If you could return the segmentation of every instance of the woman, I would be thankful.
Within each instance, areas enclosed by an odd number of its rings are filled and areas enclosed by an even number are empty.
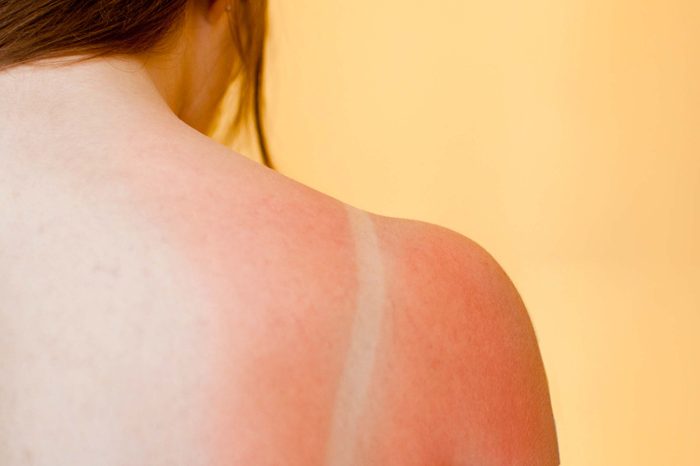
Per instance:
[[[15,0],[0,7],[0,274],[0,465],[557,465],[558,452],[546,378],[533,330],[521,298],[496,261],[477,244],[449,229],[425,222],[381,216],[349,206],[253,162],[206,137],[217,104],[234,76],[240,77],[243,94],[239,116],[258,112],[266,2],[218,0],[115,0],[95,2]]]

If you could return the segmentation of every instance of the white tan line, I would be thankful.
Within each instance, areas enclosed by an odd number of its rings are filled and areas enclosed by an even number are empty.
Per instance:
[[[372,220],[367,212],[348,206],[347,209],[356,246],[358,285],[357,307],[352,326],[349,348],[339,384],[333,415],[325,464],[329,466],[351,466],[356,464],[354,448],[359,438],[359,425],[360,417],[366,402],[376,356],[383,314],[385,298],[385,282],[384,271],[378,239]]]

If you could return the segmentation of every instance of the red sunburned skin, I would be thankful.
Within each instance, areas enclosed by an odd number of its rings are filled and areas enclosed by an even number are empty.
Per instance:
[[[526,314],[515,314],[509,297],[490,282],[490,264],[469,250],[451,251],[445,249],[445,244],[456,244],[420,235],[406,243],[413,245],[411,251],[395,252],[391,256],[402,258],[390,271],[396,278],[388,289],[395,302],[389,317],[392,337],[382,353],[382,381],[375,384],[377,392],[371,395],[384,410],[375,429],[385,435],[384,446],[376,464],[388,464],[397,450],[406,453],[404,464],[425,464],[425,458],[432,458],[435,464],[468,464],[481,465],[528,464],[524,458],[543,458],[539,449],[550,421],[541,415],[543,407],[529,403],[531,394],[541,394],[542,387],[533,386],[531,376],[541,363],[538,358],[530,358],[532,341],[518,330],[529,324]],[[526,417],[541,418],[537,423],[526,422]],[[523,426],[536,427],[529,431]],[[424,442],[415,439],[431,439]]]
[[[519,330],[530,326],[527,314],[513,314],[515,298],[490,285],[494,267],[457,235],[418,224],[399,235],[390,221],[349,208],[302,185],[289,182],[247,160],[221,158],[204,168],[180,169],[166,175],[174,205],[153,205],[153,218],[164,220],[162,227],[191,270],[198,292],[205,300],[200,311],[209,324],[202,336],[214,361],[205,386],[209,392],[206,406],[213,457],[225,459],[225,464],[349,465],[354,464],[478,464],[482,466],[508,464],[524,456],[537,457],[538,437],[546,435],[547,418],[531,424],[527,419],[542,417],[540,406],[530,402],[528,393],[541,393],[542,387],[532,386],[530,370],[538,370],[542,361],[531,355],[532,338]],[[144,193],[155,184],[149,174],[143,185]],[[535,425],[530,431],[518,426]]]

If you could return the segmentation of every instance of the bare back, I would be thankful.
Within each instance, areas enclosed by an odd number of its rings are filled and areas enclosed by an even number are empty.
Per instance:
[[[547,450],[534,440],[552,433],[543,378],[524,379],[523,374],[542,370],[533,336],[517,333],[529,325],[526,314],[503,314],[502,309],[519,305],[511,294],[485,308],[499,290],[486,275],[501,273],[465,238],[437,226],[379,216],[351,207],[198,138],[185,136],[176,140],[155,140],[133,146],[142,153],[109,158],[103,164],[82,162],[76,155],[54,164],[50,156],[0,158],[0,390],[0,463],[9,464],[106,464],[193,465],[546,464],[509,461],[522,451],[537,457]],[[517,425],[533,418],[531,433],[499,427],[483,437],[478,433],[489,425]],[[495,340],[512,338],[510,352],[484,351]],[[540,397],[527,406],[519,388]],[[513,352],[523,355],[522,373],[513,361]],[[500,393],[489,400],[494,385]]]

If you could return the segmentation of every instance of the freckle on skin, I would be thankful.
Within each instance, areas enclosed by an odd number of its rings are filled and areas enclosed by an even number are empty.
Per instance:
[[[31,450],[27,448],[25,448],[22,453],[22,456],[23,464],[27,465],[31,465],[34,464],[33,458],[33,454]]]

